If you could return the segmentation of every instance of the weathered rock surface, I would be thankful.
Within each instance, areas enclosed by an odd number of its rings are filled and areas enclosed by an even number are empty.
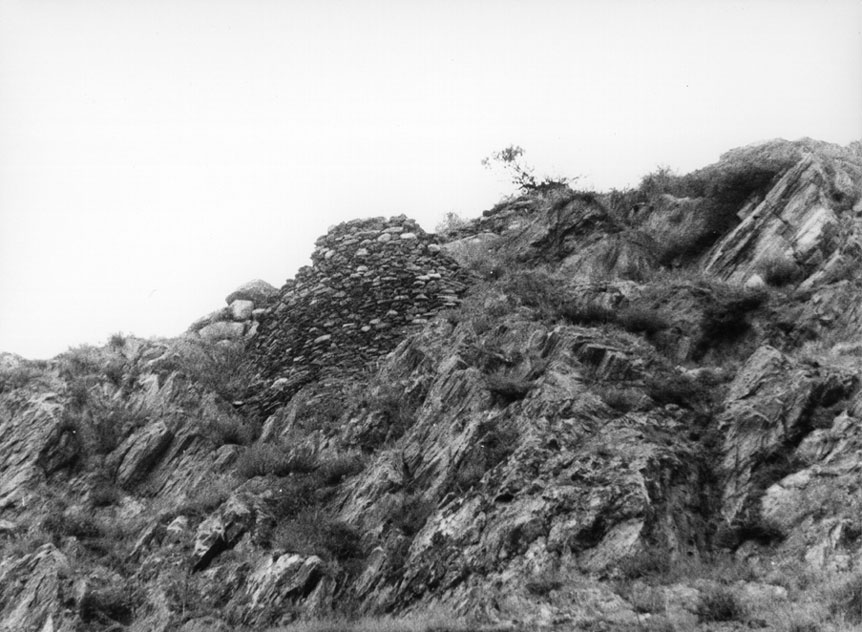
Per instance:
[[[231,293],[225,298],[225,302],[229,305],[238,300],[251,301],[259,307],[265,307],[268,301],[274,298],[277,294],[278,290],[270,284],[257,278],[242,285]]]
[[[510,199],[446,236],[431,236],[405,217],[356,221],[337,226],[319,240],[310,265],[279,290],[255,281],[228,295],[226,307],[200,320],[178,340],[116,340],[105,348],[81,347],[42,364],[0,353],[0,630],[182,632],[262,629],[303,619],[438,613],[515,630],[765,629],[787,631],[789,621],[825,630],[849,620],[829,582],[857,577],[861,564],[862,346],[859,144],[847,148],[809,141],[769,143],[730,152],[713,166],[633,193],[591,194],[562,189]],[[736,620],[711,622],[705,604],[723,594]]]

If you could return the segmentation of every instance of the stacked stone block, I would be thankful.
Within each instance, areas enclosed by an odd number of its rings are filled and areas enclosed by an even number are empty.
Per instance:
[[[413,221],[402,215],[388,220],[380,218],[353,221],[339,225],[317,240],[311,266],[304,267],[281,288],[279,297],[263,316],[254,344],[256,358],[273,391],[282,392],[303,381],[301,376],[316,375],[323,368],[342,370],[361,367],[393,349],[403,337],[407,328],[425,323],[442,309],[456,307],[468,280],[455,261],[443,252],[438,244]]]

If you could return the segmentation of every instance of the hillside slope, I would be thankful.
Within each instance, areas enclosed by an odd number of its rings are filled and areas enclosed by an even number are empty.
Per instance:
[[[258,281],[229,295],[227,307],[203,318],[178,339],[144,340],[115,336],[104,348],[78,347],[46,363],[0,355],[0,630],[261,630],[302,620],[394,616],[444,629],[508,628],[578,630],[853,629],[862,622],[862,465],[862,341],[862,143],[843,148],[808,140],[768,142],[728,152],[715,164],[682,177],[659,170],[636,190],[603,194],[559,188],[508,199],[474,219],[431,236],[406,217],[349,221],[319,240],[310,265],[278,290]]]

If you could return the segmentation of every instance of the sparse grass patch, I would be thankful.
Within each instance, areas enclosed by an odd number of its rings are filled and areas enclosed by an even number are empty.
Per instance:
[[[671,567],[670,557],[666,551],[654,548],[647,548],[640,550],[636,553],[621,560],[618,565],[618,569],[622,577],[628,580],[665,575],[670,571]]]
[[[717,587],[706,591],[702,594],[697,607],[696,613],[701,621],[714,622],[721,622],[742,620],[746,614],[745,609],[734,592],[725,587]]]
[[[626,413],[637,409],[640,405],[643,399],[641,392],[637,388],[631,387],[602,386],[595,389],[596,394],[600,397],[605,404],[621,413]]]
[[[643,334],[647,336],[652,336],[670,327],[670,322],[664,314],[657,310],[640,307],[630,307],[621,311],[616,318],[616,322],[624,329],[632,333]]]
[[[236,467],[237,474],[243,478],[272,475],[281,477],[293,472],[302,473],[313,472],[318,466],[317,460],[313,455],[303,452],[294,452],[284,446],[272,444],[255,444],[246,449],[237,460]]]
[[[94,507],[103,507],[117,505],[122,498],[122,491],[117,485],[109,481],[100,481],[91,489],[88,497],[90,504]]]
[[[397,528],[406,536],[411,538],[422,529],[435,508],[435,504],[428,500],[417,494],[410,494],[403,497],[401,501],[393,510],[390,520],[392,525]]]
[[[361,532],[350,524],[333,518],[322,511],[315,509],[305,509],[291,519],[284,521],[278,525],[273,536],[273,547],[305,555],[317,555],[325,560],[344,562],[349,562],[361,559],[364,555]]]
[[[150,418],[150,411],[141,407],[130,406],[121,399],[104,400],[91,397],[87,406],[75,412],[67,408],[64,413],[65,423],[75,430],[77,438],[86,454],[106,455],[116,449],[123,440],[133,432],[147,423]]]
[[[8,392],[25,386],[34,380],[43,373],[43,369],[29,362],[24,361],[16,366],[4,367],[0,368],[0,393]]]
[[[171,366],[166,368],[176,368],[183,372],[188,378],[202,385],[228,401],[240,400],[246,395],[254,377],[254,371],[243,344],[234,342],[224,344],[195,339],[187,339],[175,355],[175,367]]]
[[[466,491],[478,484],[486,472],[507,460],[514,452],[517,447],[518,433],[515,427],[499,420],[485,420],[477,427],[477,439],[471,451],[463,458],[454,474],[454,486],[461,491]]]
[[[397,385],[382,385],[371,390],[371,394],[363,403],[374,417],[373,423],[364,428],[357,438],[357,442],[363,450],[370,452],[399,439],[412,427],[416,420],[416,413],[424,398],[424,392],[406,394],[404,389]]]
[[[696,353],[700,358],[710,349],[735,340],[747,332],[751,326],[748,320],[748,314],[762,306],[768,298],[768,294],[762,290],[749,290],[741,288],[719,287],[712,297],[710,303],[703,311],[700,322],[700,330]]]
[[[767,284],[774,287],[781,287],[795,282],[799,280],[803,273],[802,269],[790,256],[784,255],[778,255],[762,261],[759,267],[761,275]]]
[[[693,409],[705,401],[709,401],[710,393],[708,387],[700,382],[671,371],[663,372],[659,371],[645,379],[645,389],[648,396],[659,405],[673,404],[685,408]]]
[[[98,623],[107,624],[114,622],[126,625],[131,623],[136,605],[133,593],[125,586],[106,586],[96,590],[88,590],[81,598],[78,604],[78,609],[81,620],[87,623]]]
[[[203,484],[192,493],[187,495],[187,500],[159,516],[161,522],[169,522],[178,516],[184,515],[196,518],[200,518],[210,513],[223,504],[229,497],[234,487],[230,482],[230,478],[225,476],[216,478]]]
[[[832,592],[830,600],[830,609],[833,615],[843,616],[848,622],[855,625],[862,623],[862,574],[857,574],[844,582]]]
[[[216,446],[229,445],[249,445],[255,440],[258,433],[257,428],[240,418],[224,415],[220,415],[214,418],[209,418],[202,421],[200,426],[202,434],[214,442]]]
[[[484,632],[500,632],[502,628],[493,626],[484,626],[469,622],[463,619],[457,619],[448,614],[437,614],[430,612],[400,618],[386,617],[369,617],[357,619],[336,619],[296,622],[272,632]]]
[[[66,511],[61,513],[52,512],[44,518],[40,527],[54,538],[55,544],[65,537],[74,537],[80,540],[94,539],[103,535],[103,530],[100,524],[90,515],[77,512]]]
[[[496,373],[491,375],[485,376],[486,387],[494,396],[498,401],[505,405],[524,399],[535,386],[535,381],[509,376],[502,373]]]
[[[558,312],[561,318],[570,323],[576,325],[591,326],[611,323],[615,321],[616,317],[614,310],[594,302],[583,304],[579,304],[573,301],[567,301],[559,307]]]
[[[546,572],[538,575],[526,582],[525,587],[530,594],[540,597],[547,597],[552,591],[557,590],[563,586],[563,582],[558,573],[550,572]]]
[[[332,486],[340,484],[345,479],[354,476],[363,471],[365,464],[363,458],[356,454],[339,454],[320,461],[316,469],[320,478],[325,485]]]

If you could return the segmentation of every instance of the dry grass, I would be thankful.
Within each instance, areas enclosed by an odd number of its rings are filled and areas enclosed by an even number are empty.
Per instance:
[[[482,625],[439,611],[430,611],[425,613],[399,618],[386,616],[382,617],[366,617],[355,620],[334,619],[303,622],[298,622],[285,627],[270,629],[270,632],[475,632],[501,630],[499,626]]]

